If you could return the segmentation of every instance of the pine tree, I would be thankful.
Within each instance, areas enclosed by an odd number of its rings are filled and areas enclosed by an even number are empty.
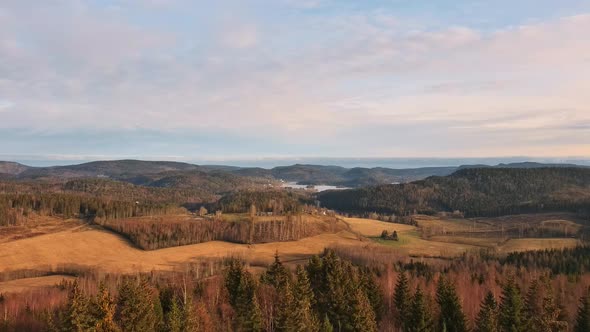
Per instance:
[[[499,309],[499,327],[501,332],[517,332],[524,331],[523,312],[523,305],[520,290],[515,283],[513,278],[509,278],[506,282],[503,288]]]
[[[541,322],[543,310],[543,296],[541,287],[538,279],[534,279],[531,283],[525,297],[524,310],[524,319],[525,329],[531,331],[538,331],[541,327]]]
[[[543,281],[545,292],[542,303],[542,313],[540,323],[540,331],[550,331],[554,332],[567,330],[568,326],[567,322],[561,319],[561,310],[554,299],[553,292],[549,278],[545,277]]]
[[[89,303],[80,288],[77,280],[73,281],[68,300],[67,309],[66,309],[64,325],[67,330],[75,332],[78,331],[86,331],[92,327],[92,318],[89,311]]]
[[[255,282],[251,274],[247,271],[242,271],[242,274],[239,278],[239,284],[236,291],[234,309],[236,312],[236,329],[246,331],[258,331],[262,329],[262,318],[259,304],[255,294],[256,286]]]
[[[139,331],[154,331],[156,326],[157,320],[154,305],[154,301],[155,295],[153,289],[148,285],[147,280],[143,279],[138,283],[137,280],[127,279],[122,282],[119,288],[119,294],[117,304],[117,319],[119,324],[123,330],[132,332]]]
[[[448,332],[463,332],[467,331],[465,314],[464,316],[461,304],[456,292],[454,285],[443,277],[440,277],[437,289],[437,303],[439,304],[440,312],[439,323],[441,327],[445,327]]]
[[[246,331],[258,332],[263,330],[262,319],[262,315],[259,303],[256,295],[253,295],[251,302],[252,306],[248,316],[247,323],[245,326]]]
[[[404,326],[403,331],[412,332],[428,332],[432,331],[432,321],[428,311],[426,307],[425,299],[420,287],[418,286],[414,295],[411,301],[407,311],[407,323],[402,326]]]
[[[278,291],[277,289],[279,302],[277,308],[275,320],[275,327],[277,331],[292,331],[296,325],[295,314],[295,308],[294,304],[295,300],[291,286],[288,282],[287,284],[281,285]]]
[[[489,290],[485,297],[480,306],[480,310],[476,319],[474,332],[494,332],[498,331],[498,305],[496,300],[492,292]]]
[[[183,320],[181,308],[179,307],[178,302],[174,297],[173,299],[168,312],[166,315],[166,321],[167,331],[172,332],[181,332],[182,330]]]
[[[525,304],[525,330],[530,331],[558,331],[563,330],[567,327],[567,323],[561,320],[560,317],[561,311],[554,299],[551,285],[548,277],[544,277],[538,280],[534,280],[531,284],[527,293]]]
[[[236,259],[231,259],[227,262],[227,266],[225,272],[225,286],[227,290],[229,297],[229,301],[232,306],[235,307],[237,306],[237,299],[239,295],[241,280],[243,276],[244,272],[243,263]]]
[[[352,319],[352,326],[354,331],[366,331],[368,332],[377,331],[377,325],[374,311],[364,291],[359,288],[355,293],[353,310]]]
[[[366,294],[375,314],[377,322],[380,320],[383,307],[383,296],[382,292],[380,288],[375,281],[375,280],[371,271],[368,267],[360,267],[359,281],[360,285]]]
[[[277,250],[274,258],[275,258],[274,262],[270,265],[265,273],[261,277],[261,282],[271,285],[277,289],[283,287],[291,281],[291,274],[283,264],[280,259],[279,255]]]
[[[294,286],[294,307],[293,305],[295,324],[294,331],[317,331],[319,327],[318,320],[313,311],[312,307],[315,301],[313,292],[306,272],[302,267],[298,265],[296,271],[297,280]]]
[[[586,294],[580,298],[580,301],[576,318],[574,330],[576,332],[585,332],[590,331],[590,288],[588,288]]]
[[[411,305],[411,299],[408,282],[405,272],[402,271],[399,276],[394,290],[394,303],[396,310],[396,321],[397,325],[403,329],[406,322],[407,322]]]
[[[103,282],[99,286],[99,290],[93,303],[93,313],[95,325],[95,330],[98,332],[114,332],[120,330],[115,321],[116,304],[110,293]]]

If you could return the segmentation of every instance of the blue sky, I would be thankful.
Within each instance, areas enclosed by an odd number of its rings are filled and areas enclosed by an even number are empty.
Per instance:
[[[421,1],[244,0],[236,1],[132,0],[90,1],[68,0],[5,0],[0,3],[0,159],[106,159],[132,157],[150,159],[203,160],[310,157],[393,157],[590,156],[590,33],[590,1],[569,0]]]

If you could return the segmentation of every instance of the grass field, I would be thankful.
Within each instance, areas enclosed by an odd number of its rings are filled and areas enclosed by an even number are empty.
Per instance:
[[[41,288],[49,286],[53,286],[58,284],[64,280],[71,280],[75,279],[75,277],[64,275],[54,275],[50,276],[31,278],[20,279],[4,282],[0,282],[0,293],[20,292],[37,288]]]
[[[136,248],[124,238],[97,226],[82,225],[78,223],[67,223],[46,233],[30,237],[14,238],[5,237],[0,242],[0,271],[28,269],[72,264],[91,267],[108,272],[129,273],[141,271],[162,270],[172,270],[184,263],[206,258],[220,258],[230,256],[238,256],[255,265],[270,263],[277,250],[286,263],[302,263],[312,255],[322,252],[328,246],[355,246],[366,249],[377,248],[381,250],[390,250],[397,255],[404,255],[430,257],[444,257],[455,256],[467,251],[483,248],[495,248],[501,253],[524,250],[571,247],[579,244],[575,238],[538,238],[506,239],[449,235],[438,235],[423,239],[421,227],[356,218],[340,218],[350,229],[334,233],[327,233],[302,239],[298,241],[267,243],[252,245],[239,244],[217,241],[150,251],[146,251]],[[463,232],[471,227],[468,220],[438,220],[433,217],[420,217],[418,219],[420,226],[425,224],[429,227],[441,227],[458,232]],[[1,289],[17,290],[55,283],[56,278],[48,277],[15,280],[0,284]],[[546,227],[576,227],[560,219],[547,219]],[[383,229],[389,232],[398,231],[399,241],[383,240],[379,238]],[[494,226],[488,221],[475,231],[479,232]]]

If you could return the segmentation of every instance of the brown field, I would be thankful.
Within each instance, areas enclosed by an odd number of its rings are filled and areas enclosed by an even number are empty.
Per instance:
[[[415,231],[416,227],[409,225],[399,224],[368,219],[354,218],[342,218],[352,229],[353,231],[358,232],[362,235],[372,237],[376,236],[380,236],[383,230],[387,230],[389,232],[396,231],[401,234],[411,231]]]
[[[550,249],[560,249],[574,247],[579,244],[579,240],[571,238],[525,238],[521,239],[510,239],[504,244],[498,248],[500,252],[507,253],[517,251],[535,250]]]
[[[4,282],[0,282],[0,293],[13,293],[20,292],[37,288],[41,288],[56,285],[60,283],[65,279],[67,280],[71,280],[75,279],[75,277],[64,275],[54,275],[50,276],[32,278],[28,278],[9,281]]]
[[[345,231],[335,234],[324,234],[296,241],[259,244],[251,246],[217,241],[179,247],[175,247],[151,251],[145,251],[135,248],[125,239],[108,231],[93,226],[79,226],[69,230],[0,244],[0,271],[9,270],[31,269],[39,266],[76,264],[95,267],[102,270],[125,273],[129,272],[172,269],[180,263],[196,260],[200,258],[223,257],[235,255],[247,259],[266,260],[270,261],[277,250],[288,260],[301,259],[320,252],[327,246],[337,243],[352,243],[359,242],[354,234]]]
[[[421,236],[420,229],[414,226],[383,222],[375,220],[355,218],[341,218],[351,229],[332,234],[323,234],[295,241],[258,244],[254,245],[238,244],[218,241],[149,251],[145,251],[135,247],[124,238],[97,226],[80,225],[79,223],[67,223],[40,235],[15,239],[4,238],[0,242],[0,271],[47,268],[47,266],[76,265],[91,267],[107,272],[130,273],[141,271],[162,270],[173,270],[185,263],[207,258],[220,258],[230,256],[238,256],[256,266],[264,265],[272,261],[274,254],[278,251],[286,263],[302,263],[312,255],[322,252],[326,247],[337,246],[349,246],[369,249],[390,250],[397,255],[405,255],[427,257],[446,257],[455,256],[468,251],[483,248],[496,248],[499,253],[506,253],[512,251],[570,247],[577,245],[579,241],[569,238],[537,238],[507,239],[444,235],[438,235],[425,239]],[[29,278],[0,283],[0,289],[17,290],[53,284],[62,277],[54,277]],[[468,220],[442,220],[431,217],[418,216],[419,225],[426,225],[460,231],[473,227]],[[400,241],[381,240],[379,236],[383,230],[398,232]],[[547,227],[576,227],[561,219],[548,219]],[[491,226],[482,224],[478,231]]]
[[[33,214],[28,217],[26,222],[21,225],[0,227],[0,243],[12,241],[61,231],[69,229],[75,226],[83,225],[81,221],[77,219],[72,219],[64,220],[60,218],[47,216],[40,216]]]

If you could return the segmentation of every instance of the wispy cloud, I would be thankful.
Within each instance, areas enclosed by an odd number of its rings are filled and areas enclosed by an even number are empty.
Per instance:
[[[19,0],[0,3],[0,94],[0,132],[19,129],[74,133],[87,128],[118,133],[152,130],[162,133],[162,139],[178,145],[174,131],[205,132],[217,137],[237,133],[241,138],[215,147],[223,154],[238,154],[243,137],[250,137],[258,154],[275,154],[308,149],[316,153],[365,154],[385,153],[452,154],[470,153],[495,154],[505,148],[513,153],[527,154],[528,149],[540,149],[528,139],[542,134],[558,138],[563,151],[590,154],[585,124],[590,123],[590,94],[590,39],[580,31],[590,31],[590,13],[538,19],[523,17],[520,24],[462,25],[454,21],[429,23],[430,12],[398,13],[393,5],[363,6],[348,2],[308,1],[284,1],[279,5],[254,0],[251,7],[231,0],[208,6],[187,1],[115,1],[111,7],[69,0],[27,6]],[[276,144],[266,146],[261,137],[271,138]],[[401,143],[405,148],[390,147]]]

